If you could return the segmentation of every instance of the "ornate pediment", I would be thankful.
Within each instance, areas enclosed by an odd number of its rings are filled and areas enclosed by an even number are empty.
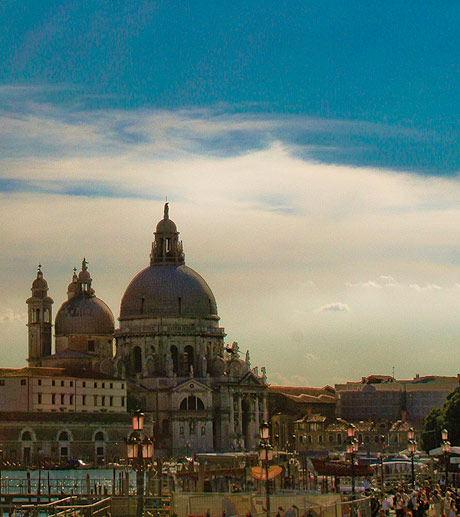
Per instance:
[[[190,379],[174,387],[172,391],[177,393],[184,392],[190,393],[195,391],[200,392],[206,391],[207,392],[211,392],[212,390],[210,387],[200,382],[195,379]]]
[[[245,376],[240,380],[239,385],[250,386],[257,386],[263,388],[267,387],[266,386],[266,385],[261,378],[255,376],[253,372],[249,371],[250,372],[247,372]]]

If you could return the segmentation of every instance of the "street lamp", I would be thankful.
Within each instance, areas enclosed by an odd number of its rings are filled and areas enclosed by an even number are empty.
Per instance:
[[[258,453],[259,459],[263,468],[264,468],[265,472],[266,503],[267,517],[271,516],[270,515],[269,478],[269,465],[273,460],[273,446],[269,443],[270,433],[270,429],[268,424],[265,422],[261,424],[259,431],[260,435],[260,439]]]
[[[146,463],[153,458],[153,439],[145,434],[143,440],[141,436],[143,430],[144,418],[144,414],[138,410],[133,416],[132,423],[133,432],[126,442],[127,448],[127,457],[131,461],[136,474],[137,515],[139,517],[143,516],[144,498],[144,472]]]
[[[445,467],[445,485],[447,489],[448,478],[448,474],[449,458],[451,444],[448,440],[448,431],[445,429],[441,430],[441,434],[443,442],[441,448],[442,451],[444,455]]]
[[[385,437],[384,435],[380,435],[380,442],[381,446],[380,457],[381,477],[381,486],[382,492],[384,489],[384,453],[385,441]]]
[[[411,458],[411,470],[412,486],[415,487],[415,480],[414,459],[414,452],[415,454],[417,448],[417,444],[415,440],[410,440],[408,444],[408,450],[410,454]]]
[[[354,459],[355,455],[358,451],[359,446],[358,445],[358,440],[355,438],[356,428],[352,423],[348,427],[347,432],[348,442],[346,446],[346,453],[350,456],[351,464],[352,489],[352,496],[355,497],[355,470]]]

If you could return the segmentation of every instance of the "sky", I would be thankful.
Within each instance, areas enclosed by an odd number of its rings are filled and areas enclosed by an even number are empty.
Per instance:
[[[56,312],[64,300],[73,269],[86,256],[96,292],[118,317],[121,297],[132,277],[149,263],[150,245],[166,196],[183,241],[187,264],[204,276],[215,295],[228,344],[237,340],[243,352],[249,348],[253,365],[266,366],[270,383],[317,386],[338,383],[375,373],[407,378],[419,374],[455,375],[460,372],[460,150],[460,32],[460,3],[453,1],[402,2],[304,1],[141,1],[2,1],[0,7],[0,285],[0,365],[23,367],[27,353],[26,304],[38,263],[42,263]]]

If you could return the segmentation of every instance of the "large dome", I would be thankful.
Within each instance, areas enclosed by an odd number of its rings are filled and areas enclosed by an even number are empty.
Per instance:
[[[156,265],[145,268],[133,279],[127,288],[121,302],[120,320],[146,317],[157,318],[164,317],[206,319],[218,320],[216,301],[210,288],[204,279],[192,269],[184,265]]]
[[[82,334],[95,335],[113,334],[114,330],[114,317],[109,307],[101,300],[95,296],[77,295],[63,303],[56,315],[55,322],[55,332],[56,336],[65,336]]]

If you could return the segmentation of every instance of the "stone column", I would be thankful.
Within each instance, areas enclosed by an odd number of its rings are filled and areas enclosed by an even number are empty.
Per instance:
[[[241,394],[238,394],[237,396],[238,408],[238,433],[241,437],[243,431],[242,424],[243,415],[242,412],[242,403]]]
[[[265,392],[263,395],[262,401],[263,399],[263,418],[264,422],[268,422],[267,409],[268,411],[267,404],[267,396]]]
[[[230,437],[232,440],[235,433],[234,414],[234,405],[233,392],[230,388],[229,393],[229,399],[230,411],[229,415],[230,421]]]
[[[258,436],[260,425],[259,405],[259,397],[256,393],[255,398],[255,436]]]
[[[247,434],[245,437],[246,445],[246,449],[251,450],[255,443],[255,434],[258,430],[256,432],[255,425],[255,420],[254,416],[255,412],[254,396],[255,395],[251,394],[249,400],[249,421],[248,425]]]

